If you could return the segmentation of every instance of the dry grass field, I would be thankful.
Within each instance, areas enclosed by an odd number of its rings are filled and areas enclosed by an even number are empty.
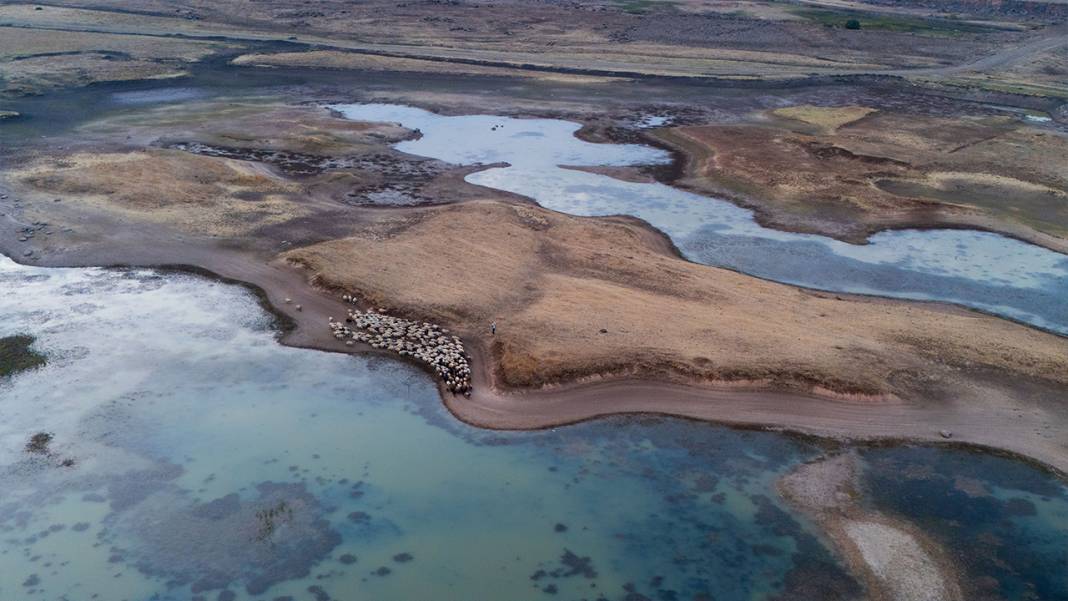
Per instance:
[[[534,71],[512,68],[385,56],[333,50],[314,50],[305,52],[258,53],[242,55],[232,60],[232,64],[240,66],[263,67],[305,67],[346,70],[418,73],[444,73],[456,75],[477,75],[534,78],[549,81],[557,81],[577,83],[592,82],[602,83],[620,80],[616,78],[558,73],[546,71]]]
[[[488,324],[495,319],[499,329],[491,344],[501,382],[514,387],[538,386],[602,375],[724,381],[781,388],[867,395],[929,395],[961,365],[979,366],[1063,384],[1068,382],[1068,341],[1007,322],[955,309],[812,293],[723,270],[688,263],[669,255],[660,236],[626,220],[573,218],[539,208],[484,201],[427,210],[392,231],[353,236],[287,252],[281,257],[305,269],[312,283],[335,292],[348,291],[374,305],[439,321],[486,341]]]
[[[281,239],[296,245],[281,258],[307,269],[311,281],[329,290],[353,292],[372,304],[443,322],[484,341],[489,321],[501,325],[491,347],[500,381],[512,387],[534,387],[598,376],[635,376],[684,381],[710,381],[871,397],[886,395],[926,398],[957,377],[954,366],[982,366],[1001,373],[1059,383],[1067,381],[1068,344],[1063,339],[958,309],[815,293],[681,261],[658,233],[627,219],[578,219],[510,200],[478,200],[438,208],[360,210],[346,204],[342,191],[377,182],[403,158],[381,159],[369,166],[292,178],[270,163],[205,156],[158,147],[160,140],[196,141],[240,150],[293,152],[335,157],[384,157],[390,143],[410,135],[402,127],[345,121],[320,108],[256,102],[205,101],[125,113],[82,126],[80,143],[107,150],[40,156],[6,175],[39,216],[75,208],[131,224],[143,222],[250,248],[276,248]],[[743,177],[757,183],[778,164],[774,190],[793,190],[798,206],[824,219],[838,209],[807,206],[805,188],[829,180],[865,203],[847,209],[895,215],[904,206],[870,179],[925,182],[934,187],[981,183],[1039,191],[1058,183],[1056,166],[1035,165],[1030,181],[949,169],[939,157],[969,156],[991,142],[1003,162],[1017,160],[1005,148],[1040,145],[1047,138],[1006,120],[943,121],[938,127],[854,105],[830,111],[804,105],[767,114],[762,125],[686,127],[659,131],[686,135],[705,144],[705,170],[755,169]],[[464,184],[447,170],[428,176],[434,199],[486,197],[486,191]],[[926,172],[886,154],[907,151],[913,161],[942,166]]]
[[[793,78],[807,75],[948,68],[1024,43],[1043,33],[1015,22],[1012,13],[987,17],[980,23],[964,20],[947,21],[939,12],[918,8],[903,16],[896,7],[867,6],[806,8],[736,0],[653,2],[640,0],[567,3],[537,3],[515,0],[485,2],[409,3],[375,0],[356,5],[338,0],[319,0],[296,7],[284,0],[258,1],[252,10],[244,1],[208,2],[203,0],[112,2],[81,6],[17,4],[0,5],[0,25],[49,31],[102,32],[94,35],[161,36],[161,46],[182,42],[169,36],[220,37],[235,45],[282,41],[311,44],[305,57],[294,57],[294,52],[256,53],[240,60],[253,65],[292,64],[362,69],[382,66],[376,59],[358,60],[335,53],[342,51],[389,53],[410,60],[444,62],[463,72],[473,69],[472,62],[510,68],[573,69],[645,75]],[[84,65],[93,82],[116,77],[106,65]],[[845,22],[859,15],[865,26],[858,30],[844,28]],[[436,71],[436,66],[411,63],[397,68]],[[84,51],[98,51],[112,43],[104,37]],[[188,53],[173,48],[168,55],[174,57]]]
[[[300,187],[279,179],[256,165],[245,162],[203,157],[173,150],[153,149],[126,153],[77,154],[65,157],[59,163],[43,162],[16,172],[11,176],[39,197],[55,196],[84,208],[111,213],[126,222],[146,221],[174,226],[186,232],[218,236],[234,236],[248,233],[257,228],[292,219],[307,212],[289,196]]]
[[[808,105],[799,105],[772,110],[771,114],[775,116],[804,123],[816,127],[820,133],[835,134],[840,127],[859,120],[876,111],[876,109],[860,106],[826,107],[819,107]]]
[[[681,184],[698,191],[731,196],[756,209],[767,222],[778,227],[821,233],[858,241],[877,229],[912,225],[959,224],[1002,230],[1060,250],[1068,246],[1068,163],[1050,159],[1068,155],[1068,135],[1029,126],[1012,117],[938,117],[872,110],[862,107],[807,107],[774,110],[752,124],[692,126],[658,130],[652,135],[684,152],[689,159]]]
[[[82,135],[107,141],[124,138],[135,143],[150,144],[157,140],[180,140],[236,148],[280,151],[328,156],[340,156],[383,151],[391,143],[405,139],[411,131],[392,124],[376,124],[357,122],[332,115],[328,109],[313,105],[288,105],[269,98],[240,100],[189,102],[152,107],[95,121],[81,128]]]

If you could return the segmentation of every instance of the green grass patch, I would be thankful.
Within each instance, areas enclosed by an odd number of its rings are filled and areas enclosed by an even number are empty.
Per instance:
[[[615,0],[616,4],[620,7],[622,11],[631,14],[646,14],[656,8],[668,6],[673,7],[674,3],[669,0]]]
[[[46,362],[46,357],[30,348],[35,338],[27,335],[17,335],[0,338],[0,378],[6,378],[19,372],[43,366]]]
[[[915,17],[911,16],[871,13],[859,11],[818,9],[816,8],[796,8],[791,11],[806,19],[826,26],[845,28],[851,21],[860,26],[847,27],[851,29],[886,31],[947,37],[968,33],[974,34],[989,33],[1003,30],[996,27],[951,19]]]

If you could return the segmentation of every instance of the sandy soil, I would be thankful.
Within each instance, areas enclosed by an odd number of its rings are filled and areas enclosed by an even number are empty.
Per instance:
[[[1037,129],[1008,117],[945,118],[855,107],[801,107],[774,110],[745,125],[703,125],[658,129],[650,135],[681,152],[687,157],[680,185],[704,193],[724,195],[756,210],[763,223],[777,228],[818,233],[858,242],[880,229],[905,227],[964,226],[1000,231],[1063,252],[1068,251],[1068,168],[1061,162],[1034,159],[1068,154],[1068,137],[1056,131]]]
[[[904,531],[889,525],[873,521],[854,520],[845,522],[844,532],[857,548],[864,562],[869,566],[874,577],[880,581],[887,590],[887,596],[895,601],[946,601],[960,598],[959,592],[953,594],[949,592],[937,564],[914,538]]]

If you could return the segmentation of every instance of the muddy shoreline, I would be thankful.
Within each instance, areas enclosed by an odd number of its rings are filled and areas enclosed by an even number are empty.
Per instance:
[[[834,441],[866,442],[874,444],[927,443],[974,446],[1028,458],[1063,477],[1068,471],[1068,451],[1034,434],[1047,423],[1031,418],[1021,423],[1006,411],[986,413],[981,407],[925,406],[919,402],[848,400],[831,394],[822,396],[769,390],[739,389],[736,383],[717,387],[708,382],[676,382],[631,379],[617,373],[542,389],[510,389],[495,381],[484,338],[464,331],[465,346],[475,351],[475,392],[470,400],[441,393],[443,402],[458,419],[480,427],[503,429],[542,429],[623,413],[671,415],[741,427],[793,432]],[[145,267],[184,271],[248,287],[279,323],[282,344],[331,352],[354,352],[332,338],[326,319],[344,317],[346,304],[310,284],[302,272],[273,260],[273,253],[210,239],[199,240],[168,234],[154,241],[150,230],[126,234],[129,239],[101,241],[74,254],[61,252],[35,256],[33,265],[56,267]],[[671,148],[673,162],[651,171],[655,178],[670,184],[682,174],[685,156]],[[665,254],[681,258],[679,250],[663,233],[630,217],[661,240]],[[143,85],[104,84],[100,87],[110,90],[142,89]],[[0,249],[19,260],[13,237]],[[402,215],[416,209],[383,207],[372,209]],[[433,101],[405,100],[411,105],[438,108]],[[801,289],[809,293],[848,297],[861,296]],[[954,439],[946,441],[938,431],[951,430]],[[642,135],[642,143],[665,147]],[[335,91],[317,97],[339,97]],[[357,353],[374,352],[357,346]],[[537,115],[521,108],[511,111]],[[559,119],[559,112],[545,114]]]

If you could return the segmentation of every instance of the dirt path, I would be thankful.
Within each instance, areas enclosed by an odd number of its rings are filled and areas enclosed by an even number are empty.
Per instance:
[[[825,398],[788,393],[688,386],[637,380],[623,380],[578,384],[528,392],[505,392],[494,386],[484,351],[474,348],[474,392],[470,399],[441,392],[446,405],[459,419],[477,426],[496,429],[539,429],[583,421],[614,414],[651,413],[685,417],[744,427],[754,427],[789,431],[843,440],[902,440],[947,443],[966,443],[1006,450],[1038,460],[1062,473],[1068,472],[1068,440],[1059,437],[1051,416],[1040,410],[1022,413],[1009,407],[967,402],[931,406],[897,400],[878,401]],[[949,431],[953,438],[946,440],[940,431]]]
[[[980,72],[1003,68],[1034,57],[1035,55],[1053,50],[1068,44],[1068,26],[1057,26],[1049,29],[1040,37],[1020,45],[1006,47],[994,53],[971,62],[943,67],[918,69],[909,69],[886,71],[881,73],[891,75],[908,76],[912,75],[931,76],[942,76],[953,75],[966,72]]]

